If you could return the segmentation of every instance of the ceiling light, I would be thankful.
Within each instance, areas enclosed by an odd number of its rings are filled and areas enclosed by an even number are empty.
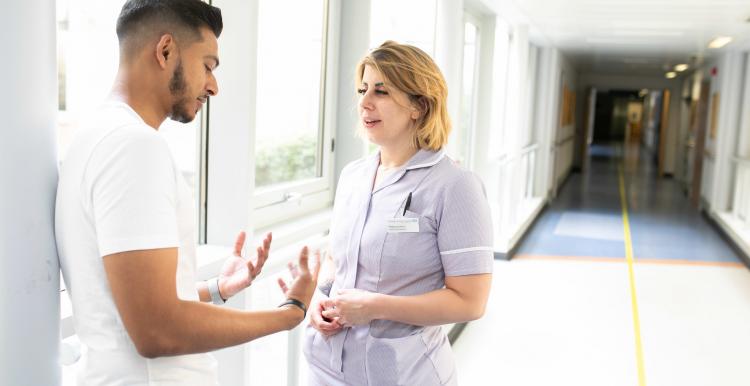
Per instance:
[[[684,71],[688,69],[688,64],[679,64],[675,65],[674,69],[676,72],[680,72]]]
[[[708,48],[717,49],[722,47],[732,41],[732,37],[725,36],[721,36],[714,39],[709,43]]]
[[[669,79],[675,78],[677,75],[677,73],[673,71],[672,71],[665,73],[666,78]]]

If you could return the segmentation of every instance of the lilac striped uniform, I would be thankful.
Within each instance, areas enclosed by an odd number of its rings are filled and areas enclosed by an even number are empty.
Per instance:
[[[440,289],[445,286],[445,277],[491,273],[493,264],[492,227],[489,208],[482,183],[475,174],[458,166],[441,151],[420,150],[399,170],[387,176],[373,189],[372,185],[379,162],[379,153],[350,163],[342,172],[337,189],[331,231],[331,253],[338,264],[331,294],[335,294],[338,289],[354,288],[396,296],[413,296]],[[455,385],[457,381],[453,355],[447,338],[440,326],[418,326],[386,320],[374,320],[367,325],[346,328],[328,339],[311,327],[307,326],[304,352],[310,366],[310,385]],[[417,218],[418,232],[389,232],[388,223],[400,217]]]

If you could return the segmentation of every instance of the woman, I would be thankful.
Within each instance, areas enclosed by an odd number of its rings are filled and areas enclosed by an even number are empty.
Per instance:
[[[319,293],[311,308],[311,320],[304,349],[310,368],[310,385],[453,385],[457,384],[454,362],[448,340],[440,325],[477,319],[483,315],[490,287],[493,256],[491,220],[482,184],[474,174],[459,167],[446,157],[443,149],[451,129],[446,109],[447,88],[443,77],[433,60],[419,48],[388,41],[362,59],[357,68],[360,122],[367,139],[380,147],[377,154],[351,163],[342,172],[337,189],[331,233],[331,252],[337,265],[328,297]]]

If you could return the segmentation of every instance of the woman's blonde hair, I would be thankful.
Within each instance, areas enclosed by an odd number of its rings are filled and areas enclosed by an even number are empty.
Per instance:
[[[411,45],[401,44],[389,40],[373,50],[360,61],[356,70],[356,79],[361,83],[366,65],[370,66],[381,74],[387,82],[388,86],[395,88],[407,94],[411,103],[419,109],[420,115],[416,122],[416,129],[414,137],[414,145],[419,149],[439,150],[446,144],[451,129],[451,125],[447,110],[447,86],[444,78],[440,70],[430,56],[420,49]]]

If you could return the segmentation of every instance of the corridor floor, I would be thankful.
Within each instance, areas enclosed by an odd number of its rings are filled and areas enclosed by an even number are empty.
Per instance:
[[[676,180],[658,179],[650,158],[631,147],[624,150],[619,146],[593,146],[586,174],[573,174],[534,226],[511,261],[496,261],[492,292],[485,317],[468,325],[454,346],[460,385],[592,385],[729,386],[750,385],[747,360],[750,351],[750,273],[730,246],[689,202]],[[621,198],[624,194],[628,208],[623,211]],[[629,243],[631,247],[631,264],[627,260]]]

